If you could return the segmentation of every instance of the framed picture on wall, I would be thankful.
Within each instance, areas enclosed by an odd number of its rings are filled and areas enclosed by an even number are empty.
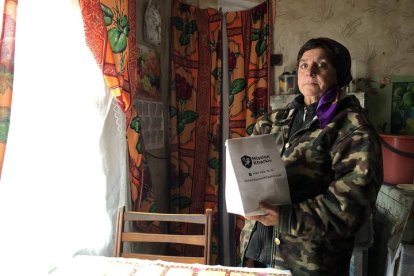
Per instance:
[[[162,100],[161,96],[160,85],[160,62],[159,57],[155,50],[143,45],[139,44],[138,46],[138,50],[137,71],[138,69],[137,92],[136,96],[138,100],[139,99],[158,101]]]
[[[392,86],[391,116],[390,133],[396,135],[414,135],[414,77],[407,77],[393,76],[391,79]]]

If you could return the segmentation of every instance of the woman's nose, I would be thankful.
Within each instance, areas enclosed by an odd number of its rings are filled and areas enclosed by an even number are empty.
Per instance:
[[[312,65],[307,68],[309,68],[308,73],[309,76],[314,77],[316,76],[318,69],[316,64],[312,64]]]

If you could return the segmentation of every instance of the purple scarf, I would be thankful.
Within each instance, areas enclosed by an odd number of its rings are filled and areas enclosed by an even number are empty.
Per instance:
[[[319,120],[320,126],[320,128],[325,128],[328,123],[330,123],[330,122],[335,114],[335,112],[339,95],[338,85],[335,85],[330,88],[323,94],[319,100],[316,110],[316,114]]]

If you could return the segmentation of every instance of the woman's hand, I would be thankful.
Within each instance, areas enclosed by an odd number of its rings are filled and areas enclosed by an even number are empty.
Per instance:
[[[265,202],[260,202],[260,208],[266,213],[263,215],[259,215],[247,217],[246,218],[253,220],[260,221],[263,225],[268,226],[274,226],[278,224],[279,220],[279,210],[278,206],[274,206],[270,204]]]

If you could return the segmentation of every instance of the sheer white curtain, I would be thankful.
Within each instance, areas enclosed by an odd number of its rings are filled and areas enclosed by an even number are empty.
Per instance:
[[[126,195],[126,170],[125,119],[105,87],[102,75],[85,43],[82,20],[77,0],[41,0],[37,1],[19,1],[17,19],[14,90],[10,128],[0,188],[0,275],[41,275],[45,275],[74,255],[79,254],[112,255],[114,219],[118,205],[125,202]]]

